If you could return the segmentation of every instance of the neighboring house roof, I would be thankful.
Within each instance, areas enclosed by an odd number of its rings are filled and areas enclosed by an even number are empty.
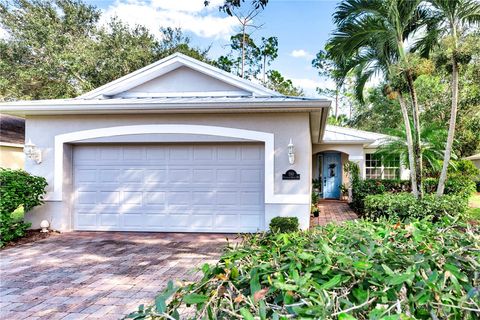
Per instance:
[[[325,131],[323,138],[321,143],[330,144],[362,144],[367,147],[371,147],[373,148],[377,147],[388,140],[392,139],[392,137],[387,135],[361,130],[331,125],[327,125]]]
[[[82,95],[76,98],[65,99],[8,102],[0,104],[4,113],[23,116],[34,115],[136,113],[199,113],[264,112],[310,112],[310,124],[313,141],[317,142],[323,135],[323,131],[331,102],[326,99],[314,99],[286,96],[197,60],[180,53],[176,53]]]
[[[465,158],[465,159],[470,160],[480,160],[480,153],[478,154],[476,154]]]
[[[25,119],[17,117],[4,114],[0,114],[0,145],[7,146],[19,147],[23,147],[25,134]]]

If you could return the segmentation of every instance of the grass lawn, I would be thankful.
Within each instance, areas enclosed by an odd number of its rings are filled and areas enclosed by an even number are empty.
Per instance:
[[[476,193],[471,197],[469,202],[470,208],[468,212],[469,216],[474,219],[479,220],[480,220],[480,193]]]

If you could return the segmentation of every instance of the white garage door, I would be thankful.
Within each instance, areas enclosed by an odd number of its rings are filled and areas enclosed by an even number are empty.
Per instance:
[[[228,232],[251,232],[263,229],[264,219],[264,176],[263,145],[243,143],[225,144],[99,145],[79,145],[74,147],[74,225],[77,230],[153,231]]]

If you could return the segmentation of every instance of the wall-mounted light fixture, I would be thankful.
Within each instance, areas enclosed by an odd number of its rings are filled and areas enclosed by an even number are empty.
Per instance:
[[[31,140],[30,138],[26,144],[25,143],[24,150],[24,154],[29,158],[39,164],[42,162],[42,155],[41,150],[39,150],[36,146],[36,145],[31,142]]]
[[[288,156],[289,162],[292,166],[293,165],[295,161],[294,146],[291,138],[288,145]]]

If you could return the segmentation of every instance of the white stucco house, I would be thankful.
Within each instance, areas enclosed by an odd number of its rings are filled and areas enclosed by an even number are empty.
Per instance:
[[[53,228],[61,231],[80,230],[207,232],[253,232],[267,229],[269,221],[276,216],[298,216],[302,229],[309,226],[312,179],[323,179],[322,195],[326,198],[339,198],[339,185],[344,182],[343,163],[350,159],[359,163],[364,177],[399,177],[403,174],[398,166],[383,167],[382,162],[370,155],[384,135],[325,125],[330,105],[328,100],[285,96],[181,54],[175,54],[76,98],[70,99],[13,102],[0,104],[1,112],[26,118],[25,140],[32,142],[30,156],[25,165],[27,171],[47,178],[49,185],[45,203],[26,216],[36,228],[42,219],[49,220]]]

